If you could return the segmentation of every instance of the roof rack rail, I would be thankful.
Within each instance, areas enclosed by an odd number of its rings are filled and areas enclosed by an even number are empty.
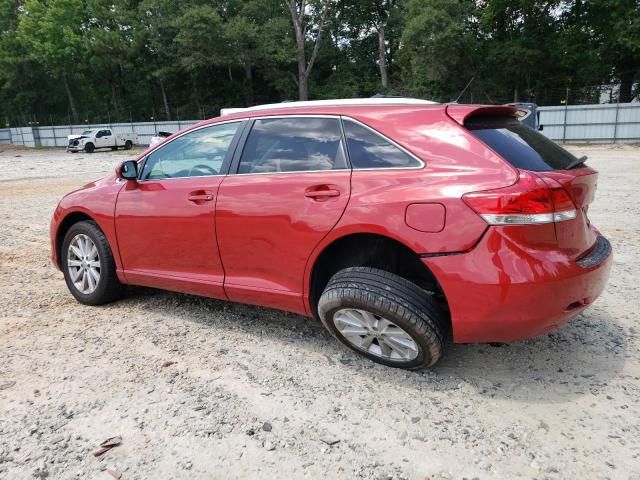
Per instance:
[[[407,97],[374,97],[370,98],[360,98],[338,99],[323,100],[303,101],[286,101],[281,103],[271,104],[267,104],[244,108],[222,108],[220,114],[222,116],[243,112],[277,109],[285,109],[290,108],[324,106],[365,106],[369,105],[373,106],[380,105],[422,105],[437,104],[437,102]]]

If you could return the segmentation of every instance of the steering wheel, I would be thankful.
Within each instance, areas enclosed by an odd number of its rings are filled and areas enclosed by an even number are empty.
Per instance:
[[[218,171],[215,170],[215,169],[208,165],[203,164],[199,164],[192,167],[189,172],[189,176],[198,176],[197,173],[200,173],[200,175],[218,175]]]

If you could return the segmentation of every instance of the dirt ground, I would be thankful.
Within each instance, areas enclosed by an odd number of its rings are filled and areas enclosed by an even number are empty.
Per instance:
[[[62,151],[5,149],[0,155],[0,478],[173,479],[284,478],[459,479],[463,478],[640,479],[640,294],[640,148],[627,146],[572,147],[574,152],[590,156],[589,164],[601,172],[596,200],[589,217],[612,242],[616,258],[607,290],[597,302],[576,319],[548,336],[507,345],[453,345],[434,369],[412,373],[383,367],[356,356],[323,331],[321,324],[291,314],[148,289],[131,288],[123,301],[101,307],[82,307],[68,292],[61,274],[49,262],[48,224],[54,207],[63,194],[110,171],[125,153],[66,154]],[[120,435],[123,442],[97,459],[93,454],[104,439]]]

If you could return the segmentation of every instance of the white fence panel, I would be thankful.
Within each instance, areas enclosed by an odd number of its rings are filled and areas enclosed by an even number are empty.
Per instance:
[[[640,142],[640,104],[636,103],[629,104],[613,104],[591,105],[559,106],[539,107],[540,113],[540,123],[544,128],[542,133],[556,141],[568,143],[633,143]]]
[[[633,143],[640,142],[640,103],[625,104],[580,105],[539,107],[540,121],[544,128],[542,133],[555,141],[570,143]],[[62,147],[67,146],[67,136],[71,134],[80,134],[84,131],[95,128],[107,128],[116,133],[137,133],[140,145],[149,145],[151,137],[162,131],[174,133],[197,123],[194,119],[184,121],[123,123],[110,124],[68,125],[0,129],[0,143],[11,143],[25,146]]]
[[[10,129],[0,129],[0,144],[10,144],[11,142],[11,133]]]
[[[11,128],[10,132],[13,144],[23,145],[27,147],[35,147],[36,144],[32,127],[20,127],[18,128]]]
[[[149,145],[152,136],[161,131],[174,133],[197,123],[197,121],[175,121],[171,122],[149,122],[106,124],[100,124],[56,126],[26,127],[0,130],[0,143],[10,143],[32,147],[65,147],[67,143],[67,135],[80,134],[84,131],[97,128],[110,129],[115,133],[123,134],[134,133],[139,135],[139,145]]]

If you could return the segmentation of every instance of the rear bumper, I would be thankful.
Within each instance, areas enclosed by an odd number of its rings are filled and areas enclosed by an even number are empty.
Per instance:
[[[577,260],[568,257],[558,250],[530,249],[515,241],[505,230],[512,227],[501,228],[490,228],[477,246],[467,253],[447,256],[424,258],[424,262],[434,273],[440,282],[450,306],[454,341],[458,343],[512,341],[544,334],[561,325],[581,312],[601,294],[607,282],[612,262],[610,243],[598,233],[596,244],[583,257]]]

